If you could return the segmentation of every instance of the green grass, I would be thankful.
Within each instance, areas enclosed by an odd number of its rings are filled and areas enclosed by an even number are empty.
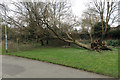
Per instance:
[[[13,52],[6,54],[9,55],[13,55],[32,59],[37,60],[59,64],[72,67],[79,69],[85,70],[87,71],[91,71],[93,72],[102,74],[115,77],[118,77],[118,49],[116,48],[113,49],[113,51],[105,51],[99,52],[91,51],[80,48],[40,48],[38,49],[34,49],[29,51]]]

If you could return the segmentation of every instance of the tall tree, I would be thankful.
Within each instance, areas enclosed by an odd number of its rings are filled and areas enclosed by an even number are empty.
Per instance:
[[[93,0],[92,2],[92,6],[91,4],[90,9],[95,12],[96,12],[97,15],[98,13],[101,19],[102,27],[102,36],[107,32],[107,28],[109,23],[112,22],[116,21],[114,20],[116,16],[118,16],[118,14],[116,14],[116,12],[118,8],[117,3],[112,1],[113,0]],[[104,26],[104,21],[105,23],[105,29]]]
[[[96,15],[93,11],[88,8],[83,14],[83,17],[81,23],[83,24],[81,24],[83,28],[86,27],[88,28],[89,36],[90,34],[91,42],[95,41],[93,39],[92,33],[93,34],[94,29],[94,25],[98,22],[99,22],[99,18],[100,20],[99,16]]]

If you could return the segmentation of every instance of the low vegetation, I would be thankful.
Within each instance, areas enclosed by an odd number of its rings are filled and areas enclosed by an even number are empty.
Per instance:
[[[119,46],[120,46],[120,41],[118,40],[108,40],[107,43],[107,45],[116,47]]]

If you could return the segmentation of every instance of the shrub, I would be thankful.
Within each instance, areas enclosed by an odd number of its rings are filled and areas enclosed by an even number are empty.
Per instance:
[[[120,46],[120,41],[118,40],[108,40],[107,43],[107,45],[117,47],[115,46]]]
[[[112,30],[107,33],[107,35],[108,35],[113,39],[120,39],[120,29],[114,29],[116,30]]]

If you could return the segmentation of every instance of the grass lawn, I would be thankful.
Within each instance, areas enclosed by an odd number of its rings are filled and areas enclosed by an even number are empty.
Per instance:
[[[116,48],[113,49],[113,51],[104,51],[100,52],[90,51],[85,49],[79,48],[41,48],[37,49],[34,49],[29,51],[13,52],[7,54],[7,55],[11,55],[20,56],[26,58],[30,58],[36,60],[44,61],[53,63],[58,64],[59,64],[72,67],[79,69],[85,70],[87,71],[91,71],[93,72],[102,74],[111,76],[116,77],[118,77],[118,49]],[[6,55],[5,53],[2,54]]]

